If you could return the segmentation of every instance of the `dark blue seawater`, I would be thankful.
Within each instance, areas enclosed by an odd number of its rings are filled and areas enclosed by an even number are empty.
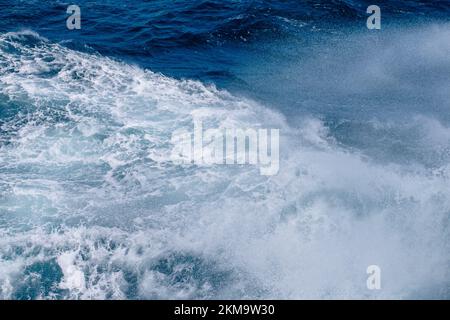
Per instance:
[[[86,1],[0,0],[0,299],[56,299],[327,298],[450,298],[450,253],[450,1],[250,1],[122,0]],[[200,116],[207,127],[280,128],[280,167],[277,176],[266,177],[245,166],[177,166],[169,161],[172,133],[192,127],[192,115]],[[382,291],[366,289],[366,267],[379,264],[384,278]],[[68,30],[66,8],[74,3],[81,8],[81,30]],[[373,3],[381,8],[381,30],[368,30],[366,8]]]
[[[373,3],[369,1],[244,1],[240,0],[222,1],[157,1],[118,1],[114,0],[94,1],[81,0],[76,2],[82,9],[82,29],[73,31],[64,27],[68,15],[65,10],[72,3],[64,1],[5,1],[0,2],[0,31],[5,32],[30,29],[55,42],[63,42],[65,46],[81,51],[98,52],[103,55],[112,56],[175,77],[185,77],[220,83],[236,82],[246,80],[236,74],[254,53],[260,57],[267,53],[267,47],[260,47],[262,42],[272,46],[275,40],[285,41],[284,46],[289,46],[289,40],[318,41],[329,35],[348,36],[348,30],[365,32],[366,8]],[[383,7],[383,28],[401,24],[411,25],[433,21],[448,21],[450,6],[449,1],[380,1],[376,3]]]

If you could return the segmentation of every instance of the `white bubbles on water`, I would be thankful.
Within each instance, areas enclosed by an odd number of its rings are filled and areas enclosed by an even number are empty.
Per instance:
[[[448,228],[450,167],[446,164],[433,171],[421,167],[378,163],[354,150],[349,150],[339,145],[323,122],[314,118],[306,119],[295,129],[289,126],[282,115],[255,102],[195,81],[174,79],[106,58],[73,51],[49,42],[30,32],[4,34],[0,36],[0,107],[15,106],[17,111],[1,121],[0,168],[0,297],[5,298],[300,298],[411,298],[426,288],[431,296],[448,295],[449,237]],[[170,162],[170,138],[175,129],[192,129],[192,115],[201,116],[204,126],[216,128],[239,127],[280,127],[280,172],[272,177],[261,176],[257,168],[245,166],[178,166]],[[366,268],[374,263],[383,269],[383,290],[373,292],[366,289]],[[430,131],[430,141],[443,142]],[[432,125],[433,129],[447,132],[446,127]]]

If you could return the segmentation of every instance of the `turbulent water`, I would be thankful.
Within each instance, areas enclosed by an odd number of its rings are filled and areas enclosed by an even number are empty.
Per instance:
[[[366,29],[367,1],[101,1],[77,1],[82,13],[82,30],[68,30],[65,25],[67,2],[0,0],[0,299],[225,299],[262,298],[290,299],[311,298],[450,298],[450,4],[446,1],[381,1],[382,30]],[[172,134],[182,129],[192,130],[194,116],[203,120],[204,127],[280,128],[280,167],[277,176],[261,176],[257,167],[232,165],[203,166],[178,164],[171,162]],[[368,290],[366,267],[378,264],[382,273],[382,290]]]

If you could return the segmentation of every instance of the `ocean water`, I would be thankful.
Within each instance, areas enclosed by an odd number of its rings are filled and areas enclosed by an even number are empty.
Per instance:
[[[382,30],[366,29],[368,1],[218,1],[186,1],[76,0],[81,9],[81,30],[66,29],[68,1],[0,0],[0,298],[5,299],[325,299],[348,298],[387,299],[449,299],[450,291],[450,1],[380,1]],[[280,163],[278,175],[262,176],[256,167],[177,165],[170,160],[172,133],[193,128],[192,115],[202,118],[205,127],[272,128],[280,129]],[[377,264],[381,270],[381,290],[368,290],[366,267]]]

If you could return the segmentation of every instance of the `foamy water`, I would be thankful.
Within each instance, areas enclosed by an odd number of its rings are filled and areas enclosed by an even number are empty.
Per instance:
[[[371,122],[375,128],[394,129],[388,132],[420,132],[421,141],[413,143],[417,148],[441,155],[443,160],[431,166],[419,160],[408,164],[394,161],[383,161],[343,142],[323,120],[312,116],[302,118],[294,128],[283,114],[266,105],[193,80],[178,80],[99,55],[77,52],[51,42],[30,31],[0,35],[0,106],[3,113],[0,124],[0,298],[113,298],[188,298],[428,298],[449,296],[449,258],[450,166],[447,158],[450,142],[450,127],[429,115],[419,115],[405,127],[395,131],[396,124]],[[257,168],[249,166],[212,166],[176,165],[170,161],[171,135],[179,129],[192,129],[192,116],[201,118],[204,126],[214,128],[280,128],[280,170],[277,176],[261,176]],[[369,291],[366,286],[366,267],[374,263],[382,269],[382,291]],[[435,44],[421,49],[424,55],[430,49],[434,54],[441,38],[448,39],[448,29],[443,28]],[[450,80],[442,78],[437,90],[447,97]],[[450,67],[446,46],[438,66]]]

